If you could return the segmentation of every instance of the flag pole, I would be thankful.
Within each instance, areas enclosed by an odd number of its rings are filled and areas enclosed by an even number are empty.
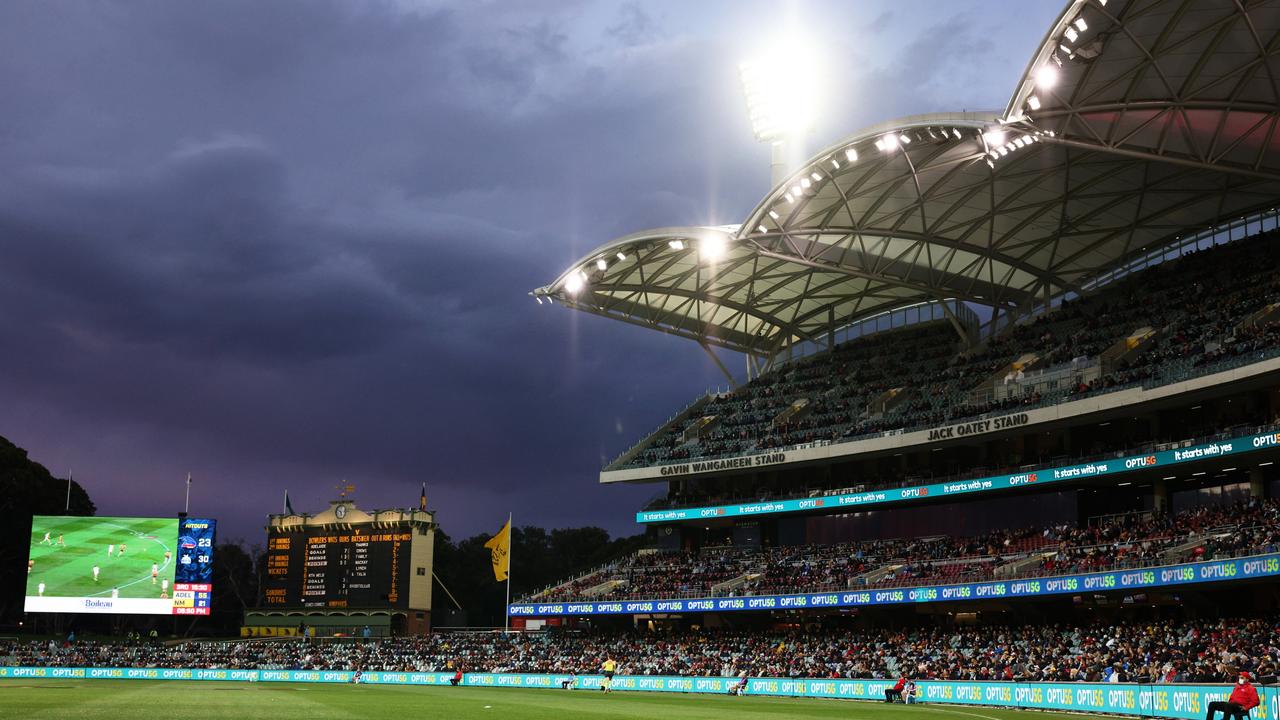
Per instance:
[[[72,484],[72,473],[69,468],[68,475],[65,510],[63,514],[69,514],[69,510]]]
[[[509,542],[507,560],[508,565],[507,572],[506,603],[504,606],[504,633],[509,632],[510,628],[510,619],[509,612],[511,592],[511,572],[512,568],[511,555],[514,548],[514,529],[512,525],[512,513],[509,512],[508,528],[509,534]]]
[[[189,506],[190,488],[192,480],[191,474],[189,471],[186,481],[186,486],[184,506],[184,517],[189,511]]]

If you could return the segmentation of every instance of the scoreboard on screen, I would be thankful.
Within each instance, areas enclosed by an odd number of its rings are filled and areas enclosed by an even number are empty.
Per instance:
[[[24,605],[25,612],[208,615],[211,609],[213,556],[215,544],[215,521],[211,519],[56,516],[35,516],[32,521]]]
[[[266,579],[263,607],[311,607],[318,608],[407,607],[410,576],[410,552],[413,535],[411,528],[369,528],[346,526],[339,529],[332,527],[313,527],[284,532],[273,532],[268,536]]]

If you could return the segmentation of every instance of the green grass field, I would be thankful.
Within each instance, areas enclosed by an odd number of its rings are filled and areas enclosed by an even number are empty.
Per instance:
[[[168,593],[173,591],[175,545],[177,538],[176,519],[155,519],[88,517],[36,517],[33,523],[30,554],[33,563],[27,576],[26,596],[38,596],[40,582],[45,584],[43,595],[47,597],[110,597],[115,588],[120,598],[159,598],[162,588],[159,581],[168,580]],[[153,584],[151,573],[153,563],[159,568],[157,582]],[[99,566],[99,576],[95,583],[92,568]],[[127,546],[123,557],[118,551],[121,542]],[[108,556],[108,545],[115,545],[114,551]]]
[[[828,718],[855,720],[1003,720],[1027,717],[1026,711],[922,705],[887,705],[871,702],[642,693],[524,689],[368,686],[272,683],[143,681],[129,680],[16,680],[0,680],[0,718],[111,720],[129,720],[156,715],[211,720],[262,718],[273,720],[348,720],[395,718],[525,720],[564,720],[577,719],[746,720]],[[1066,715],[1037,712],[1037,720],[1062,720]]]

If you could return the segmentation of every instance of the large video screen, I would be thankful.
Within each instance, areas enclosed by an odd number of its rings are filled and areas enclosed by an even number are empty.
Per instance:
[[[37,516],[33,518],[24,607],[26,612],[104,613],[179,615],[209,615],[211,605],[215,521],[209,519]]]
[[[264,582],[263,603],[265,607],[313,607],[318,608],[407,607],[410,557],[412,533],[406,530],[365,530],[354,528],[341,531],[311,528],[301,531],[271,534],[268,539],[267,562],[267,577]]]

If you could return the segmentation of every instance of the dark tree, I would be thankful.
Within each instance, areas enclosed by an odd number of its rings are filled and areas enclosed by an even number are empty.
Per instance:
[[[643,534],[612,540],[606,530],[594,527],[547,530],[537,527],[514,527],[511,556],[512,601],[644,547],[646,538]],[[483,534],[455,542],[442,531],[436,535],[435,571],[467,613],[470,626],[502,627],[506,585],[495,581],[491,568],[490,551],[483,546],[491,536]],[[453,607],[451,602],[438,583],[433,594],[433,605],[437,608]]]
[[[45,467],[29,459],[25,451],[0,436],[0,515],[4,520],[0,525],[0,624],[13,625],[21,620],[26,577],[26,567],[30,542],[31,522],[33,515],[93,515],[96,509],[87,494],[77,483],[71,483],[70,510],[66,512],[67,480],[54,477]]]

